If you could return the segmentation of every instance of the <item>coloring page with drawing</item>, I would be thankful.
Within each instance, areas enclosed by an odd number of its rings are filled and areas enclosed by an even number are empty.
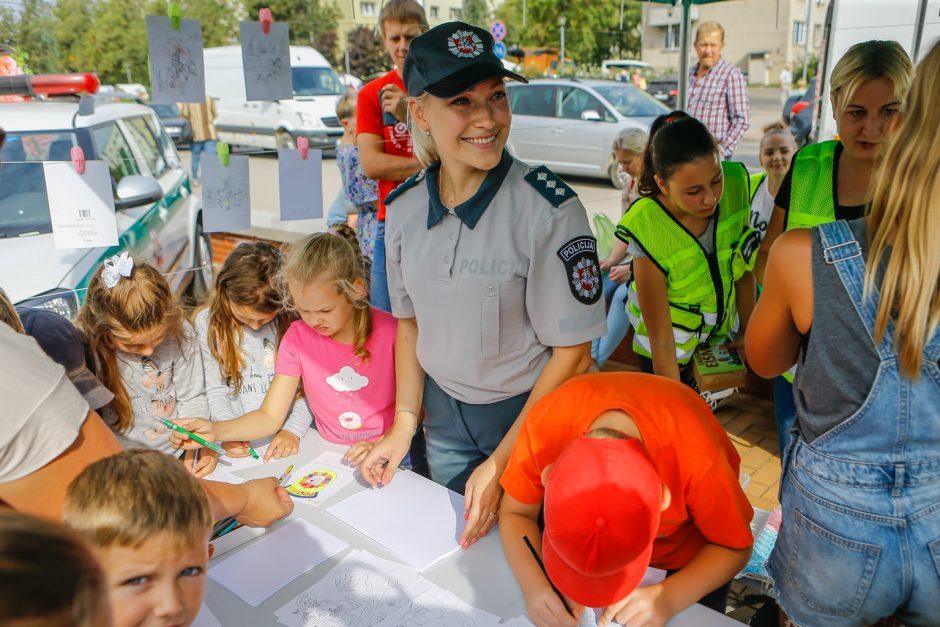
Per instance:
[[[228,166],[223,166],[217,157],[208,156],[203,159],[202,164],[204,177],[203,194],[203,202],[205,217],[205,232],[236,231],[251,228],[249,177],[249,157],[244,155],[230,155]]]
[[[146,16],[151,76],[151,99],[152,103],[171,104],[182,102],[204,102],[206,98],[201,20],[181,19],[179,30],[173,30],[169,17],[157,16]]]
[[[309,505],[318,506],[334,495],[354,478],[354,468],[342,464],[342,455],[334,452],[324,452],[300,469],[293,472],[291,478],[291,483],[286,486],[286,491],[294,498],[294,502]]]
[[[271,22],[269,34],[264,34],[260,22],[240,22],[240,33],[246,94],[247,101],[267,100],[289,100],[293,98],[293,91],[290,67],[288,24],[283,22]]]

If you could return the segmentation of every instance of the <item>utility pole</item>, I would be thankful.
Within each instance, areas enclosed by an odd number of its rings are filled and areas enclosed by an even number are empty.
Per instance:
[[[802,76],[802,81],[804,85],[807,84],[808,76],[808,67],[810,55],[810,38],[811,30],[812,8],[812,0],[806,0],[805,32],[804,33],[805,38],[804,45],[804,60]]]
[[[565,34],[566,16],[560,15],[558,21],[560,29],[560,56],[558,70],[558,76],[562,76],[565,60]]]

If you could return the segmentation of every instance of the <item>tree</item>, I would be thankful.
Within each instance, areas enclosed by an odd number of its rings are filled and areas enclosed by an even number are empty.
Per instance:
[[[463,0],[463,7],[462,11],[463,21],[487,29],[490,21],[490,16],[486,0]]]
[[[85,0],[58,0],[53,11],[56,21],[54,33],[57,41],[63,71],[70,72],[79,72],[88,71],[92,66],[92,60],[87,56],[88,50],[87,37],[94,27],[93,21],[92,4]]]
[[[267,7],[271,9],[274,21],[284,21],[288,22],[291,44],[313,46],[329,57],[326,52],[335,57],[335,51],[325,51],[320,48],[329,42],[329,38],[325,37],[326,32],[334,32],[333,41],[335,46],[335,35],[341,11],[335,4],[324,2],[324,0],[244,0],[249,15],[248,19],[257,19],[259,8]]]
[[[366,26],[359,26],[349,32],[347,36],[347,49],[349,53],[351,73],[364,79],[369,78],[378,73],[387,71],[391,63],[380,38],[376,36],[372,27]]]
[[[166,4],[158,0],[151,0],[146,3],[128,2],[124,0],[98,0],[94,7],[95,25],[83,39],[85,46],[85,58],[91,67],[82,69],[95,71],[103,83],[115,83],[132,82],[149,83],[148,50],[147,46],[146,15],[166,15]]]
[[[204,48],[238,44],[240,39],[239,26],[239,20],[244,17],[245,11],[241,6],[233,7],[230,2],[219,0],[186,0],[182,5],[184,18],[201,20]],[[160,14],[165,15],[167,11],[162,7]]]
[[[0,56],[7,54],[10,50],[4,50],[3,46],[11,50],[15,45],[16,34],[18,29],[18,21],[17,14],[10,6],[0,5]]]
[[[15,38],[15,45],[19,52],[24,58],[28,58],[28,68],[31,73],[52,73],[60,71],[61,67],[54,32],[55,20],[49,5],[43,0],[24,0],[18,21],[18,26]]]

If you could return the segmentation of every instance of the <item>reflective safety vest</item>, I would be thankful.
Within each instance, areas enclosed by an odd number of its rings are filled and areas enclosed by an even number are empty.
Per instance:
[[[800,150],[794,158],[791,186],[790,206],[787,215],[785,230],[800,228],[809,228],[825,223],[832,222],[836,219],[833,189],[834,156],[838,141],[830,140],[807,146]]]
[[[750,175],[749,180],[750,191],[749,192],[749,201],[752,203],[761,184],[767,176],[764,172],[754,174]]]
[[[665,275],[670,314],[675,338],[676,358],[680,366],[688,363],[695,349],[714,335],[730,335],[736,323],[735,283],[744,273],[753,269],[759,245],[759,234],[749,227],[749,176],[742,163],[723,162],[724,190],[715,215],[717,219],[714,229],[714,253],[707,255],[699,241],[667,210],[654,198],[642,198],[634,203],[619,224],[617,234],[621,240],[632,239]],[[635,282],[631,280],[628,290],[628,317],[635,331],[634,350],[641,355],[652,358],[649,334],[640,311]]]

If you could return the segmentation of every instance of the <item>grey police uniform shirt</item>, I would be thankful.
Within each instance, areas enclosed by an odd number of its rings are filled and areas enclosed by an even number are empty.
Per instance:
[[[389,195],[386,234],[387,273],[393,313],[398,319],[416,317],[418,325],[417,357],[422,367],[453,399],[474,404],[494,403],[531,390],[551,355],[551,347],[568,347],[591,341],[606,333],[606,319],[596,247],[584,209],[575,192],[544,166],[532,167],[504,153],[500,165],[489,173],[475,196],[451,211],[441,204],[438,189],[438,162],[416,174]]]

